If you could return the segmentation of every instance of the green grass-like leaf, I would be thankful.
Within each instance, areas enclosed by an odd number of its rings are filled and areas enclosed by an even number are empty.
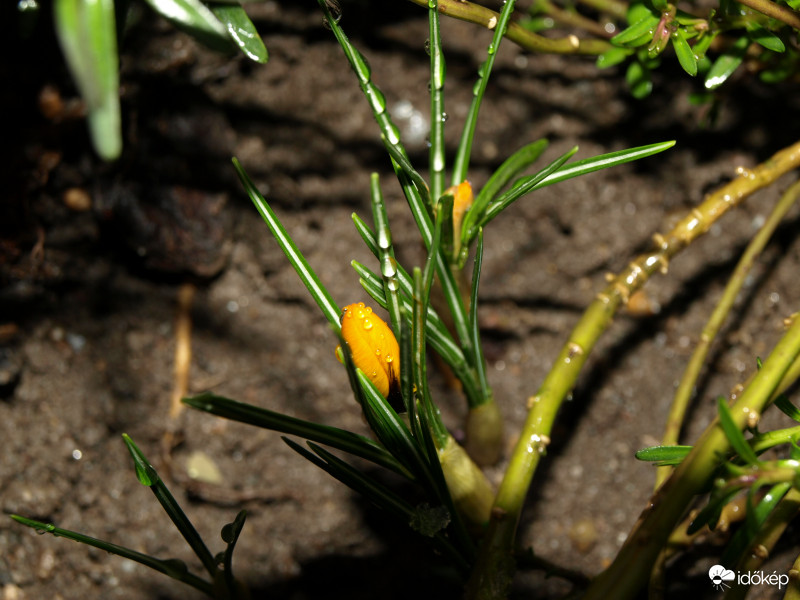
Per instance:
[[[243,54],[255,62],[263,64],[268,61],[268,52],[258,31],[241,5],[233,4],[215,4],[210,9],[227,30],[231,38]]]
[[[226,27],[207,6],[198,0],[145,0],[153,10],[169,21],[176,27],[194,38],[201,43],[218,52],[230,52],[236,49]]]
[[[717,404],[720,424],[731,446],[741,459],[750,464],[754,465],[758,463],[758,458],[750,445],[745,439],[739,427],[734,420],[730,409],[725,398],[721,397],[717,399]]]
[[[218,573],[216,560],[189,519],[146,457],[129,436],[123,433],[123,439],[136,464],[137,476],[140,472],[141,465],[148,465],[144,470],[148,472],[149,487],[175,526],[195,553],[211,576],[215,578]]]
[[[79,90],[88,108],[88,124],[93,145],[99,156],[105,160],[113,160],[119,157],[122,149],[120,114],[118,62],[114,0],[55,0],[54,13],[55,28],[64,56]]]
[[[380,445],[363,436],[331,426],[314,423],[220,396],[208,392],[196,396],[182,399],[183,403],[196,409],[228,419],[318,442],[365,459],[410,478],[410,473]]]
[[[176,559],[159,559],[125,547],[69,530],[57,527],[52,524],[45,523],[13,514],[9,516],[15,521],[32,528],[39,532],[45,532],[57,537],[62,537],[85,545],[94,547],[109,553],[134,561],[193,587],[209,596],[214,598],[213,585],[209,582],[204,580],[188,572],[187,566],[183,561]]]
[[[775,406],[781,410],[785,414],[795,421],[800,422],[800,410],[790,401],[788,399],[785,395],[780,395],[774,402]]]
[[[329,293],[296,245],[268,203],[255,186],[238,160],[234,158],[232,162],[241,181],[255,206],[270,229],[277,242],[324,315],[336,332],[340,330],[339,318],[340,314],[339,308]]]

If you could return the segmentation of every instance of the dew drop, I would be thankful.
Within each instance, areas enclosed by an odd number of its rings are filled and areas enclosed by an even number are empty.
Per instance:
[[[446,112],[442,112],[441,115],[441,120],[442,122],[446,122],[447,121],[449,117],[447,113]]]
[[[389,290],[393,292],[397,292],[399,288],[399,283],[397,279],[393,277],[387,281],[386,285]]]
[[[383,276],[387,278],[394,277],[397,273],[397,264],[394,258],[388,256],[382,261],[381,268],[381,272]]]
[[[425,51],[427,55],[430,55],[430,50],[431,44],[430,39],[426,39],[425,42]]]
[[[386,102],[385,97],[381,91],[373,87],[369,87],[367,90],[367,94],[371,107],[376,114],[379,115],[384,113],[386,109]]]
[[[387,139],[390,143],[394,144],[398,144],[400,141],[399,130],[398,132],[397,128],[391,123],[387,129]]]
[[[494,43],[493,43],[491,44],[490,44],[487,50],[487,53],[490,55],[494,55],[496,51],[496,49]]]
[[[380,356],[381,354],[381,350],[378,348],[375,349],[375,354],[376,356]]]
[[[373,324],[371,320],[367,318],[364,318],[363,323],[363,328],[368,331],[372,329],[373,328]]]
[[[388,226],[383,226],[378,232],[378,238],[377,240],[379,248],[386,250],[390,248],[392,241],[391,236],[391,232]]]
[[[387,363],[392,363],[394,359],[392,355],[391,354],[387,354],[385,359]]]

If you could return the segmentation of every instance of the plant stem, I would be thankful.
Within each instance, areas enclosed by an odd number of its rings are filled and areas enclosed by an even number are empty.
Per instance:
[[[553,20],[562,24],[581,29],[600,38],[609,39],[614,36],[614,32],[608,32],[601,24],[594,20],[584,16],[573,10],[566,10],[557,5],[549,0],[537,0],[536,8],[553,19]]]
[[[756,11],[782,22],[796,29],[800,29],[800,15],[796,12],[788,8],[776,4],[767,0],[739,0],[741,4],[749,7]]]
[[[516,530],[523,504],[539,461],[549,441],[549,434],[558,408],[572,387],[590,351],[610,323],[616,309],[658,269],[665,270],[671,258],[707,230],[716,220],[750,194],[774,181],[789,170],[800,166],[800,142],[780,151],[753,170],[739,169],[739,177],[708,196],[700,206],[694,209],[666,235],[655,234],[656,250],[637,258],[626,271],[613,278],[606,290],[600,293],[579,321],[536,395],[528,399],[529,413],[496,497],[489,528],[481,546],[477,562],[468,586],[467,598],[502,598],[504,594],[502,583],[510,578],[510,571],[513,567],[512,553]],[[643,572],[644,582],[649,574],[648,567]],[[612,593],[604,597],[618,597]],[[642,582],[637,582],[636,591]],[[652,556],[649,563],[656,559]]]
[[[516,23],[510,23],[505,37],[521,47],[531,51],[546,53],[559,54],[599,55],[613,47],[610,43],[604,40],[582,40],[573,35],[557,39],[546,38],[525,29]],[[439,12],[448,16],[480,25],[492,30],[497,24],[499,17],[498,13],[482,6],[465,0],[439,0]],[[428,7],[428,0],[409,0],[421,6]]]
[[[678,444],[680,429],[699,376],[713,341],[721,328],[735,301],[756,258],[761,252],[788,211],[794,204],[800,194],[800,182],[796,182],[783,195],[766,222],[749,244],[732,275],[718,304],[700,336],[700,340],[689,362],[675,395],[668,418],[662,442],[665,446]],[[672,467],[658,467],[656,489],[672,472]]]
[[[692,499],[703,487],[731,446],[717,418],[705,431],[689,455],[654,495],[612,565],[596,578],[585,595],[584,600],[608,598],[623,599],[633,597],[648,580],[652,566],[670,533]],[[745,428],[749,415],[753,412],[760,414],[768,406],[773,392],[791,364],[800,353],[800,318],[795,320],[746,390],[731,408],[733,419],[740,429]]]

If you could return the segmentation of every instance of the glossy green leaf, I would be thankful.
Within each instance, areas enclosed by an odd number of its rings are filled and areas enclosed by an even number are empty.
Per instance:
[[[56,0],[54,4],[54,18],[56,31],[64,56],[81,95],[86,103],[88,112],[87,116],[92,143],[99,156],[105,160],[113,160],[119,157],[122,147],[119,94],[116,25],[113,0]]]
[[[569,179],[604,169],[652,156],[673,147],[677,143],[673,140],[621,150],[581,160],[565,165],[541,181],[537,189]]]
[[[747,31],[750,39],[765,48],[774,52],[779,53],[785,52],[785,46],[782,40],[773,33],[766,29],[755,23],[749,23],[747,26]]]
[[[679,464],[691,451],[692,446],[678,445],[674,446],[656,446],[643,449],[636,452],[635,457],[639,460],[656,463],[656,466],[666,466]]]
[[[680,64],[684,71],[693,77],[697,75],[698,68],[697,61],[692,48],[689,44],[683,30],[678,29],[672,39],[674,49]]]
[[[743,61],[744,56],[750,42],[748,37],[744,36],[738,39],[732,46],[713,63],[706,76],[704,85],[708,90],[716,89],[726,81],[733,74]]]
[[[717,403],[720,425],[733,449],[743,461],[753,465],[758,463],[758,458],[750,445],[745,439],[739,427],[734,420],[730,409],[725,398],[719,397]]]
[[[659,21],[659,17],[651,12],[648,11],[641,19],[611,38],[611,43],[620,46],[638,46],[648,42],[652,38],[653,32]]]
[[[236,49],[227,29],[207,6],[198,0],[145,0],[154,10],[177,27],[203,44],[214,50],[221,52],[229,52]]]
[[[242,6],[235,4],[216,4],[211,7],[212,12],[226,28],[230,36],[245,56],[254,61],[262,64],[268,62],[268,52],[257,30]]]

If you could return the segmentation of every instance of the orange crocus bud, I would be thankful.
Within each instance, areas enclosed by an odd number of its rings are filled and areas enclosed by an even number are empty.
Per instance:
[[[445,191],[445,194],[452,194],[454,198],[453,211],[453,235],[455,250],[456,254],[460,248],[461,238],[461,229],[464,215],[469,209],[473,203],[473,193],[471,185],[469,181],[466,180],[457,185],[452,186]]]
[[[400,394],[400,379],[399,346],[391,329],[381,318],[374,314],[371,307],[359,302],[345,307],[340,317],[342,336],[348,346],[354,363],[375,385],[380,392],[394,407],[403,406]]]

